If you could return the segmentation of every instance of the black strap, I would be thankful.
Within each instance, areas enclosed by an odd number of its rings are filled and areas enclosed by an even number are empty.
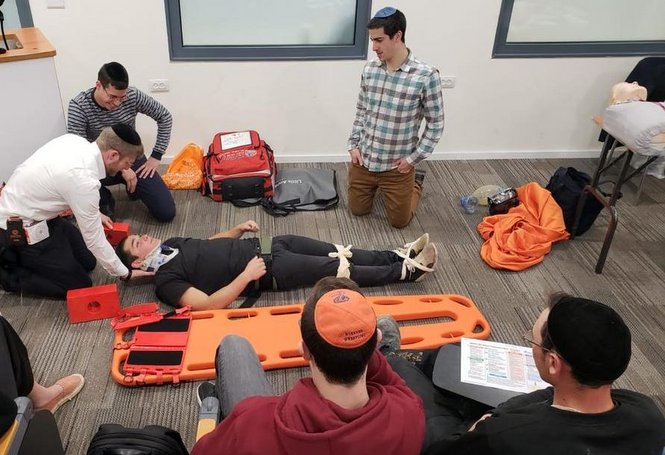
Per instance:
[[[261,296],[262,292],[261,290],[255,290],[253,287],[251,294],[253,295],[248,295],[238,308],[249,308],[255,305],[258,300]]]
[[[242,199],[230,200],[230,201],[234,206],[243,208],[248,207],[260,205],[262,205],[263,201],[266,198],[254,198],[252,199]]]
[[[262,208],[269,214],[276,217],[281,217],[289,215],[293,210],[287,207],[280,205],[276,204],[272,198],[263,198],[261,202]]]
[[[254,306],[262,294],[262,290],[271,289],[272,287],[272,257],[271,252],[262,252],[261,243],[260,239],[255,237],[252,240],[254,244],[255,250],[257,256],[263,258],[266,266],[266,274],[258,280],[256,280],[249,284],[246,290],[246,298],[239,306],[239,308],[248,308]]]
[[[272,255],[261,254],[262,259],[263,258],[266,265],[266,274],[258,280],[251,283],[248,287],[247,294],[245,300],[240,304],[238,308],[248,308],[254,306],[262,294],[263,290],[272,288]]]

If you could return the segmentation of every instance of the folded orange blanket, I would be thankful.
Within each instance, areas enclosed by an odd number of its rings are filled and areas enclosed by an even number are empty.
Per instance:
[[[546,254],[550,252],[552,243],[562,240],[567,240],[570,236],[566,230],[562,210],[552,197],[551,193],[536,183],[532,182],[516,189],[520,203],[506,214],[495,215],[487,217],[476,227],[485,241],[481,248],[481,256],[484,261],[493,268],[517,271],[523,270],[541,262]]]

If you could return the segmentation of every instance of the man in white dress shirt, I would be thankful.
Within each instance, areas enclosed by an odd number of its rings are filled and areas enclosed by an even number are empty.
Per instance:
[[[123,124],[117,124],[104,129],[96,141],[91,143],[76,135],[66,134],[47,143],[16,168],[0,195],[0,283],[5,290],[54,297],[65,297],[67,290],[92,286],[89,274],[98,261],[109,274],[124,280],[130,279],[132,274],[116,255],[104,234],[103,225],[111,225],[111,220],[99,212],[99,197],[100,179],[117,174],[120,170],[127,169],[144,153],[141,139],[133,128]],[[58,216],[68,209],[73,213],[79,228]]]

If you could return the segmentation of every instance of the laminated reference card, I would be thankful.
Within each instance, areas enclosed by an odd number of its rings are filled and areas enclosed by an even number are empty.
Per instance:
[[[535,365],[531,348],[488,341],[466,338],[461,339],[461,382],[496,388],[515,392],[528,393],[538,389],[544,389],[550,385],[541,379]]]

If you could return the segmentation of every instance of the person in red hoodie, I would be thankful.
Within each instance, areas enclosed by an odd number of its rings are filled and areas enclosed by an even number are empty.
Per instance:
[[[309,363],[312,377],[299,380],[291,390],[280,396],[275,396],[252,347],[246,339],[233,335],[225,336],[218,349],[216,362],[217,374],[215,390],[221,404],[222,422],[211,432],[201,438],[192,449],[192,455],[216,453],[269,455],[274,454],[343,454],[347,455],[371,453],[408,455],[419,453],[423,444],[425,419],[421,401],[391,368],[382,354],[376,349],[382,337],[374,311],[355,283],[345,278],[324,278],[316,284],[304,307],[300,327],[302,338],[299,351]]]

